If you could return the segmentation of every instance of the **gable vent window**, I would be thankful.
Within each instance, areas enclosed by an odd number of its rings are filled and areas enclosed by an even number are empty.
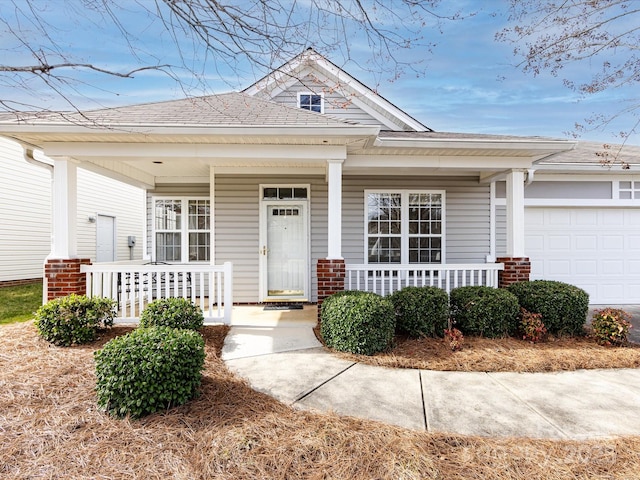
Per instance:
[[[304,94],[299,94],[298,98],[299,108],[308,110],[314,112],[323,113],[323,100],[322,95],[306,93]]]

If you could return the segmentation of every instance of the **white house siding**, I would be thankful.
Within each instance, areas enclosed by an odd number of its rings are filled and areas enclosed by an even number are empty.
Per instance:
[[[77,222],[78,254],[80,258],[90,258],[95,263],[97,252],[96,248],[97,224],[89,221],[89,217],[96,217],[102,215],[115,217],[116,241],[116,261],[130,260],[130,250],[128,246],[128,236],[136,236],[136,245],[133,250],[133,259],[141,259],[143,252],[142,240],[145,217],[144,194],[143,190],[84,169],[78,168],[78,192]]]
[[[51,175],[47,169],[27,163],[23,156],[22,147],[16,143],[8,140],[0,140],[0,282],[18,280],[41,278],[43,273],[43,262],[50,251],[51,219]]]
[[[365,125],[381,125],[380,122],[363,110],[355,105],[336,90],[330,91],[326,85],[318,82],[309,75],[294,84],[285,91],[275,96],[272,101],[292,107],[298,108],[298,93],[307,93],[324,94],[324,114],[340,119]]]

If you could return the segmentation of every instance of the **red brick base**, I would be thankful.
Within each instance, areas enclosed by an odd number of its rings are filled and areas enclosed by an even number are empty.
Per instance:
[[[318,319],[320,319],[321,305],[325,298],[337,292],[344,290],[345,282],[345,261],[341,259],[318,259],[317,264],[318,298]]]
[[[503,271],[498,271],[498,285],[501,289],[514,283],[522,281],[529,281],[530,277],[531,267],[530,259],[527,257],[501,257],[496,259],[496,263],[503,263],[505,267]]]
[[[42,281],[42,277],[37,277],[39,278],[23,279],[3,281],[0,281],[0,288],[18,286],[29,285],[43,282]]]
[[[44,269],[45,272],[44,279],[46,283],[47,301],[51,300],[55,298],[62,297],[75,293],[81,295],[86,294],[86,274],[80,272],[80,266],[84,264],[91,264],[90,259],[50,259],[45,262]]]

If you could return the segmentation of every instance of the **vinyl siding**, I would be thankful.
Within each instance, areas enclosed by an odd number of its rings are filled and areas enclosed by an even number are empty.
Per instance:
[[[298,109],[298,93],[306,93],[310,92],[316,94],[324,93],[324,114],[329,115],[340,120],[353,122],[366,125],[381,125],[381,123],[362,109],[356,106],[346,98],[336,89],[332,91],[325,85],[320,83],[310,76],[307,76],[294,84],[283,92],[275,96],[272,101]]]
[[[22,146],[3,138],[0,142],[0,238],[0,281],[34,278],[41,278],[43,274],[43,264],[50,251],[51,235],[51,174],[47,169],[30,164],[24,160]],[[102,214],[116,217],[117,249],[117,260],[129,260],[127,235],[135,235],[139,241],[135,248],[135,258],[142,258],[142,235],[145,215],[142,190],[79,168],[78,173],[77,239],[78,257],[96,259],[96,224],[88,221],[89,216]]]
[[[27,163],[23,156],[23,150],[17,143],[2,139],[0,145],[0,281],[36,278],[41,278],[43,274],[43,263],[50,251],[51,219],[51,175],[47,169]]]
[[[128,245],[128,236],[135,236],[137,241],[133,251],[133,259],[141,259],[143,255],[143,244],[142,240],[145,215],[144,198],[143,190],[108,178],[92,172],[78,168],[78,194],[77,221],[78,255],[82,258],[90,258],[94,263],[96,259],[97,224],[89,222],[89,216],[105,215],[115,217],[116,241],[116,261],[125,261],[130,259],[130,251]]]

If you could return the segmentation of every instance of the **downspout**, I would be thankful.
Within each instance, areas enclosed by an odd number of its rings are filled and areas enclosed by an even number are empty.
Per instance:
[[[527,170],[527,173],[525,181],[525,187],[529,186],[534,180],[535,169],[532,168]]]

